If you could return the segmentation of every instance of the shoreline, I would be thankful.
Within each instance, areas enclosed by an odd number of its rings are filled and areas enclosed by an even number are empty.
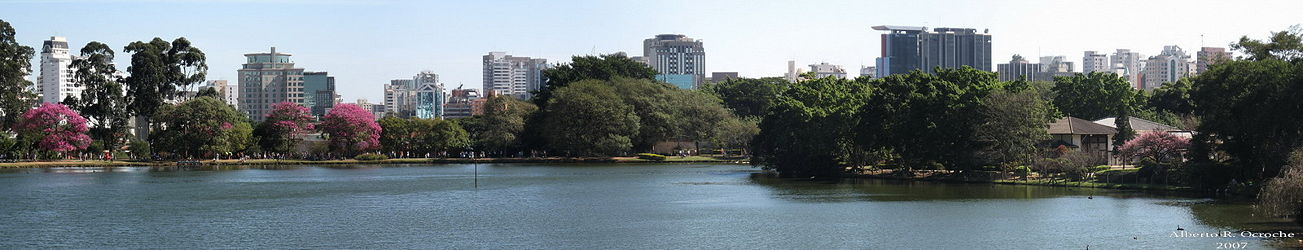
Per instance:
[[[1190,187],[1159,184],[1125,183],[1111,183],[1088,181],[1076,181],[1057,179],[1017,179],[993,178],[989,172],[984,176],[976,176],[972,174],[925,174],[921,176],[915,176],[912,172],[910,176],[900,176],[894,172],[888,173],[854,173],[842,174],[842,178],[877,179],[911,181],[919,181],[949,183],[978,183],[998,185],[1024,185],[1039,186],[1092,188],[1122,190],[1130,190],[1162,192],[1197,193],[1206,193],[1206,190],[1201,190]]]
[[[555,157],[533,158],[403,158],[365,161],[352,159],[338,160],[297,160],[253,159],[243,160],[235,159],[188,161],[194,164],[179,163],[182,161],[154,161],[150,162],[134,161],[112,161],[90,160],[82,161],[74,160],[27,162],[12,162],[0,163],[0,169],[45,168],[74,167],[156,167],[187,166],[191,165],[206,166],[247,165],[338,165],[361,164],[419,164],[423,163],[438,164],[477,163],[610,163],[631,164],[654,163],[707,163],[740,164],[745,161],[723,159],[701,156],[693,156],[684,158],[672,157],[663,161],[656,161],[641,159],[634,157]]]

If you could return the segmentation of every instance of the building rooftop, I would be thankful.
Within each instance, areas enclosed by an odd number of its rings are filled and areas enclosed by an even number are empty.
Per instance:
[[[876,30],[887,31],[926,31],[926,27],[918,26],[908,26],[886,25],[880,25],[876,26],[872,26],[872,29]]]
[[[1116,134],[1117,132],[1115,128],[1110,127],[1098,124],[1097,123],[1073,117],[1064,117],[1050,124],[1047,130],[1049,134],[1075,134],[1098,135]]]

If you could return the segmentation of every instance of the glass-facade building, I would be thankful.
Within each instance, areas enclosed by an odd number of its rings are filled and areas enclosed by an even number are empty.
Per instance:
[[[967,66],[980,70],[991,71],[991,35],[984,33],[978,33],[975,29],[961,28],[936,28],[930,33],[925,27],[903,26],[874,26],[872,29],[889,32],[882,35],[881,57],[876,59],[878,76],[907,73],[917,69],[925,72],[934,73],[934,68],[955,68]]]

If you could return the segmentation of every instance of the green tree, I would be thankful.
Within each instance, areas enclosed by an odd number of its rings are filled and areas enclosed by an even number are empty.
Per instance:
[[[454,151],[459,151],[471,145],[469,134],[460,125],[453,121],[438,119],[419,119],[423,130],[429,131],[421,140],[419,144],[422,148],[421,152],[441,155],[445,152]]]
[[[114,52],[108,45],[94,41],[89,43],[81,49],[80,56],[71,62],[70,68],[74,70],[72,82],[85,88],[79,98],[72,102],[72,107],[91,120],[92,127],[89,132],[90,136],[106,149],[116,149],[124,144],[128,128],[129,114],[127,108],[127,102],[120,79],[114,75],[117,71],[113,63]]]
[[[768,111],[780,94],[787,89],[790,84],[785,79],[774,77],[756,79],[748,78],[731,79],[719,83],[704,85],[703,90],[713,94],[722,100],[726,107],[732,110],[737,115],[743,117],[761,117]]]
[[[1064,115],[1089,120],[1096,120],[1117,115],[1124,112],[1129,114],[1139,109],[1145,99],[1143,93],[1131,87],[1126,79],[1112,73],[1093,72],[1086,74],[1078,74],[1068,77],[1057,77],[1052,89],[1055,94],[1053,101],[1054,106]]]
[[[675,92],[680,90],[668,84],[645,79],[636,79],[621,77],[616,77],[604,82],[612,87],[622,102],[631,106],[638,117],[638,131],[632,138],[632,150],[643,152],[650,151],[656,143],[673,139],[679,132],[679,127],[676,120],[676,115],[681,107],[677,107],[672,103],[676,96]]]
[[[591,156],[616,155],[629,152],[633,145],[633,138],[639,131],[639,119],[632,106],[623,102],[613,87],[600,80],[583,80],[555,90],[553,98],[549,100],[545,110],[547,114],[543,119],[544,137],[550,147],[557,151],[572,155]]]
[[[985,121],[977,126],[976,140],[984,146],[979,153],[988,163],[1000,165],[1010,171],[1013,166],[1030,166],[1038,151],[1038,143],[1049,139],[1046,129],[1048,124],[1053,121],[1053,114],[1048,101],[1041,99],[1036,90],[1025,88],[1019,90],[1006,88],[992,93],[982,101],[980,112]]]
[[[31,72],[30,61],[35,51],[30,47],[19,45],[15,38],[15,29],[7,22],[0,19],[0,128],[10,128],[15,124],[22,113],[32,108],[36,96],[27,90],[32,83],[26,80],[26,76]]]
[[[674,121],[678,133],[677,137],[694,142],[696,148],[700,148],[700,142],[706,142],[715,141],[719,136],[717,127],[723,122],[730,119],[735,119],[730,111],[724,108],[719,99],[707,92],[684,90],[678,90],[673,93],[672,104],[675,109]]]
[[[894,152],[902,165],[912,168],[947,168],[970,169],[980,162],[976,157],[976,150],[983,148],[975,138],[978,126],[984,121],[980,111],[982,99],[1001,86],[994,73],[964,67],[957,69],[937,69],[935,75],[917,71],[906,74],[891,75],[876,82],[876,92],[860,112],[860,145],[872,152]]]
[[[755,117],[745,118],[733,116],[728,116],[715,127],[716,138],[713,142],[721,149],[742,149],[744,155],[750,147],[753,139],[760,131],[759,125],[760,117]]]
[[[202,82],[205,78],[207,67],[204,54],[198,47],[193,47],[189,41],[182,37],[176,39],[170,43],[160,38],[155,38],[149,42],[136,41],[125,47],[124,52],[132,53],[131,66],[127,68],[130,76],[125,79],[129,99],[128,110],[139,117],[138,123],[152,124],[153,117],[164,104],[169,100],[177,97],[178,89]],[[148,131],[142,131],[145,138],[150,138]]]
[[[844,165],[855,161],[860,150],[854,142],[858,123],[857,113],[865,103],[873,91],[866,79],[849,80],[833,78],[822,78],[795,83],[777,98],[759,125],[759,133],[752,142],[753,164],[777,171],[780,175],[789,177],[832,176],[841,173]]]
[[[1171,112],[1178,115],[1185,116],[1193,114],[1194,108],[1194,103],[1190,96],[1192,91],[1192,81],[1188,78],[1183,78],[1175,82],[1164,83],[1161,87],[1153,90],[1153,94],[1148,98],[1148,105],[1159,111]]]
[[[247,120],[247,116],[221,101],[210,97],[199,97],[177,105],[167,105],[159,109],[156,117],[155,134],[151,139],[155,152],[169,152],[185,158],[200,157],[211,157],[239,152],[254,144],[252,137],[252,129]]]
[[[547,87],[534,95],[534,103],[544,109],[552,95],[552,91],[566,86],[571,83],[587,79],[610,80],[619,77],[638,79],[654,79],[657,72],[644,63],[635,61],[621,53],[596,56],[573,56],[570,63],[544,70],[543,74],[547,80]]]
[[[1284,60],[1288,61],[1303,58],[1303,29],[1298,25],[1293,25],[1287,31],[1272,32],[1267,41],[1251,39],[1244,35],[1237,43],[1231,44],[1231,48],[1237,50],[1247,55],[1245,59],[1252,60],[1264,60],[1271,59]]]
[[[393,116],[387,116],[377,121],[382,130],[379,139],[382,150],[388,152],[397,154],[401,157],[403,153],[414,153],[418,139],[423,136],[417,132],[429,132],[427,131],[422,131],[415,127],[412,119],[400,118]]]
[[[539,109],[536,105],[507,96],[492,96],[484,103],[484,114],[472,124],[477,126],[482,125],[482,127],[475,127],[476,131],[473,144],[476,149],[486,151],[495,156],[501,156],[524,149],[522,137],[526,124],[526,120]]]

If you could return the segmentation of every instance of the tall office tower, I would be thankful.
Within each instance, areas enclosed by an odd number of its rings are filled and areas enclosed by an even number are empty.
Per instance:
[[[1041,70],[1041,64],[1036,64],[1030,63],[1021,56],[1016,54],[1015,54],[1009,63],[999,64],[997,66],[998,80],[1003,81],[1028,80],[1029,81],[1036,80],[1037,75]]]
[[[491,52],[483,57],[483,91],[511,96],[521,99],[527,99],[531,97],[531,93],[542,89],[545,82],[543,78],[542,71],[548,67],[546,60],[541,58],[519,57],[508,55],[504,52]]]
[[[1130,82],[1132,86],[1138,89],[1142,89],[1140,85],[1144,67],[1144,61],[1141,54],[1137,52],[1133,52],[1128,49],[1117,49],[1115,53],[1110,56],[1110,64],[1114,68],[1114,72],[1121,72],[1120,75],[1125,77]]]
[[[811,68],[810,72],[814,72],[816,78],[833,77],[842,79],[846,78],[847,74],[843,67],[840,65],[836,65],[830,64],[826,62],[823,62],[819,64],[812,64],[808,66]]]
[[[1140,89],[1147,90],[1151,90],[1160,87],[1163,83],[1174,82],[1185,77],[1192,76],[1196,67],[1187,54],[1178,46],[1174,45],[1165,46],[1160,55],[1150,57],[1146,62],[1143,72],[1142,84]]]
[[[443,84],[439,82],[438,75],[430,71],[424,71],[414,76],[414,84],[417,86],[415,92],[415,116],[424,119],[443,118],[446,99],[443,90]]]
[[[798,68],[795,65],[795,61],[793,60],[789,60],[788,63],[788,68],[787,72],[784,76],[788,82],[793,83],[797,82],[798,79],[801,72],[798,72]]]
[[[303,80],[304,106],[310,109],[312,114],[320,118],[329,112],[334,106],[337,95],[335,79],[333,76],[329,76],[327,72],[304,72]]]
[[[270,53],[255,53],[245,54],[246,62],[238,72],[241,96],[238,101],[241,110],[245,112],[255,121],[263,121],[269,112],[272,105],[282,102],[289,102],[304,105],[305,99],[303,82],[304,68],[296,68],[290,58],[291,54],[277,52],[275,47],[271,47]]]
[[[66,38],[54,36],[49,40],[44,41],[41,53],[40,75],[38,77],[37,93],[41,95],[41,102],[46,103],[59,103],[69,96],[79,98],[85,87],[77,86],[73,81],[73,71],[69,67],[73,57],[70,52]]]
[[[882,43],[882,56],[876,59],[878,75],[882,77],[892,74],[901,74],[917,69],[932,73],[936,67],[947,68],[957,68],[963,66],[969,66],[979,70],[991,71],[991,36],[987,32],[977,33],[975,29],[963,28],[936,28],[931,32],[927,32],[925,27],[903,26],[873,26],[872,29],[889,32],[881,35]]]
[[[1201,74],[1209,69],[1210,65],[1232,59],[1232,53],[1225,50],[1225,48],[1213,47],[1202,47],[1200,51],[1197,52],[1197,57],[1196,74]]]
[[[1107,73],[1112,72],[1113,68],[1109,62],[1109,59],[1107,55],[1099,53],[1096,51],[1085,51],[1084,54],[1082,63],[1083,67],[1082,73],[1102,72]]]
[[[698,87],[704,80],[704,54],[703,41],[690,38],[680,34],[662,34],[644,40],[644,58],[650,66],[658,72],[657,79],[674,85],[683,89],[692,89]]]
[[[384,104],[387,113],[391,113],[403,118],[410,117],[415,115],[415,81],[412,79],[395,79],[390,81],[390,84],[385,85],[384,94],[385,95]]]

